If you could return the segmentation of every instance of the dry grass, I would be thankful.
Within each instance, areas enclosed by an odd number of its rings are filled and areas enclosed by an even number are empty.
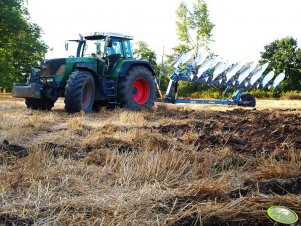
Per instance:
[[[118,109],[114,111],[102,110],[96,113],[70,115],[64,112],[61,100],[51,112],[31,111],[26,109],[22,101],[6,98],[0,101],[0,224],[28,225],[32,224],[43,225],[191,225],[230,224],[234,225],[243,224],[253,225],[259,223],[265,225],[272,224],[265,214],[267,208],[272,205],[286,205],[301,215],[301,151],[301,104],[281,101],[272,103],[264,101],[259,102],[258,110],[242,110],[235,107],[205,106],[158,106],[152,111],[134,112]]]

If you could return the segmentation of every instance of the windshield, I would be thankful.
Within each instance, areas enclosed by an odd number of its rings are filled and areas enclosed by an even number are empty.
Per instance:
[[[108,55],[115,54],[119,54],[123,55],[122,44],[121,40],[117,38],[112,38],[112,45],[111,47],[107,47],[107,53]]]
[[[71,57],[75,57],[77,52],[78,44],[78,42],[76,41],[66,41],[66,56]]]
[[[119,38],[112,38],[112,43],[110,47],[106,47],[106,39],[94,40],[86,40],[83,42],[72,40],[66,41],[67,45],[66,48],[67,52],[67,56],[72,57],[76,57],[78,48],[80,48],[79,53],[80,57],[93,57],[102,58],[108,56],[106,55],[119,54],[123,57],[132,59],[133,57],[132,49],[130,40],[123,40]]]
[[[86,40],[86,42],[84,46],[83,57],[100,57],[104,56],[104,47],[105,43],[104,39],[100,40]]]

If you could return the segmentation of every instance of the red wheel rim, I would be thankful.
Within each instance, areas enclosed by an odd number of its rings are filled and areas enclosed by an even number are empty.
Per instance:
[[[148,101],[150,94],[150,88],[149,84],[147,80],[143,78],[139,78],[135,80],[132,86],[132,97],[135,102],[140,105],[145,103]]]
[[[86,83],[83,90],[82,101],[82,106],[83,108],[87,108],[89,105],[91,101],[92,95],[92,88],[90,84],[88,83]]]

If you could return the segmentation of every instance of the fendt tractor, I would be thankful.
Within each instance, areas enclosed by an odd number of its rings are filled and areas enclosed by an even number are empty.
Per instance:
[[[97,110],[102,106],[106,106],[110,108],[117,106],[124,107],[134,110],[138,110],[142,108],[149,108],[153,106],[156,94],[155,74],[150,63],[142,60],[134,60],[131,44],[132,37],[126,35],[115,33],[96,32],[84,36],[80,35],[80,39],[66,41],[65,45],[66,51],[71,42],[77,44],[76,56],[71,56],[67,58],[62,58],[43,60],[38,68],[33,68],[31,74],[28,78],[26,84],[14,84],[13,89],[13,96],[25,98],[25,102],[28,108],[36,110],[50,110],[59,97],[64,97],[65,106],[65,110],[70,113],[83,111],[88,112],[93,109]]]

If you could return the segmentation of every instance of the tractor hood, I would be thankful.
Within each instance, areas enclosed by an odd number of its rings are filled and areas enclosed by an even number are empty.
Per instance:
[[[41,63],[40,69],[41,71],[41,77],[50,77],[54,75],[58,76],[62,76],[64,74],[66,63],[66,58],[57,58],[55,59],[43,60]]]
[[[57,58],[53,59],[45,60],[42,61],[40,67],[40,74],[41,78],[45,78],[52,77],[57,82],[66,82],[73,71],[76,68],[84,70],[88,70],[93,71],[97,74],[97,59],[95,58],[81,57],[70,57],[68,58]]]

